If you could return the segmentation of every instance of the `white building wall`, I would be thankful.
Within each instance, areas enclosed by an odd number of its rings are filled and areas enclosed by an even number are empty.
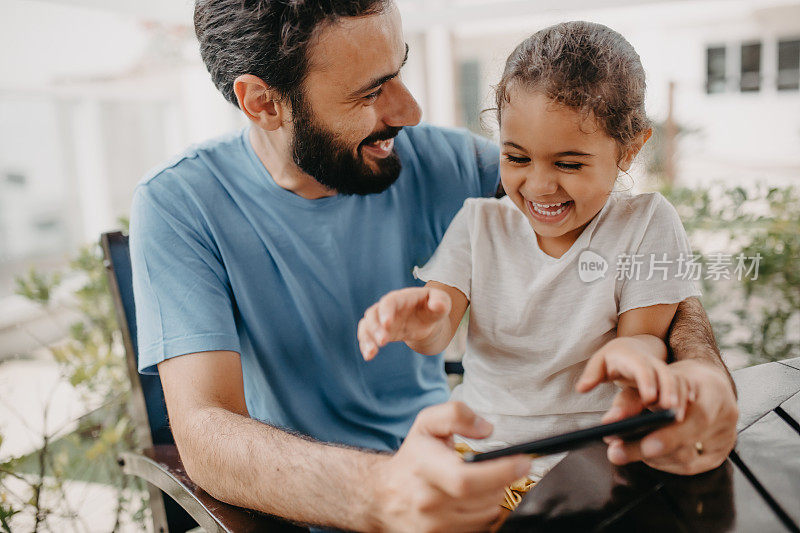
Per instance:
[[[694,133],[684,135],[679,145],[679,180],[695,184],[721,180],[743,182],[760,179],[776,183],[800,183],[800,95],[799,91],[779,92],[774,89],[778,38],[800,38],[800,2],[784,3],[751,0],[734,2],[666,2],[662,4],[602,9],[586,9],[553,12],[540,15],[461,24],[455,31],[454,55],[457,61],[478,58],[482,66],[482,92],[485,96],[484,108],[493,106],[492,85],[499,80],[506,57],[520,41],[539,29],[558,22],[570,20],[588,20],[605,24],[622,33],[638,50],[647,73],[648,85],[647,109],[650,116],[657,121],[666,119],[668,105],[667,98],[669,81],[675,82],[674,111],[676,123]],[[762,90],[756,93],[738,93],[739,45],[748,41],[762,41]],[[705,91],[706,46],[728,44],[729,76],[735,78],[731,92],[707,95]]]
[[[178,65],[159,66],[159,50],[151,50],[159,26],[128,15],[97,9],[30,1],[4,0],[0,24],[0,262],[64,252],[96,240],[100,232],[118,227],[117,218],[128,215],[133,187],[147,171],[188,145],[243,124],[238,112],[219,96],[200,60],[196,43],[188,28],[166,29],[179,35],[175,40]],[[5,184],[5,173],[23,174],[27,180],[24,188]],[[38,221],[55,218],[59,226],[41,230]],[[0,296],[10,289],[0,286]]]
[[[6,98],[0,101],[0,261],[34,255],[40,255],[47,251],[65,251],[72,228],[64,208],[63,200],[68,194],[67,173],[63,163],[64,154],[59,138],[56,103],[47,99]],[[16,182],[15,175],[24,182]]]
[[[0,230],[0,246],[16,257],[76,246],[113,225],[117,216],[126,215],[133,186],[145,172],[188,145],[246,123],[239,112],[219,96],[202,65],[188,23],[179,46],[180,65],[159,69],[141,63],[154,39],[152,26],[128,14],[38,1],[4,0],[0,28],[0,173],[22,171],[28,178],[27,200],[20,200],[21,191],[0,185],[0,226],[14,230]],[[474,7],[492,2],[449,2],[456,15],[446,18],[437,3],[434,16],[422,16],[418,3],[402,2],[411,53],[402,77],[422,106],[425,120],[444,125],[459,125],[456,70],[460,61],[479,59],[482,109],[493,106],[491,86],[498,80],[506,57],[514,46],[533,31],[562,20],[585,19],[605,23],[623,33],[639,51],[648,74],[648,111],[655,120],[665,119],[668,82],[675,81],[675,116],[678,124],[697,132],[686,136],[680,147],[679,169],[684,180],[692,182],[720,179],[751,179],[758,174],[773,180],[797,180],[800,167],[800,95],[796,92],[777,94],[767,81],[759,94],[704,94],[706,45],[728,43],[730,63],[738,68],[735,56],[741,40],[761,39],[764,44],[763,74],[769,79],[774,70],[776,38],[800,36],[800,2],[766,0],[708,1],[675,1],[599,9],[589,2],[550,2],[538,12],[527,2],[499,1],[497,10]],[[53,211],[64,219],[60,230],[38,235],[31,220],[45,218]],[[96,187],[84,184],[91,173],[104,184]],[[92,148],[86,141],[91,131],[100,142]]]

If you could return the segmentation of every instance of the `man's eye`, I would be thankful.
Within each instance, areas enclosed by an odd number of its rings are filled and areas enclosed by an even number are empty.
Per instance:
[[[380,88],[375,91],[365,96],[364,97],[365,100],[373,101],[374,100],[382,93],[382,88]]]
[[[517,164],[521,164],[526,163],[530,161],[530,159],[526,157],[517,157],[509,154],[505,154],[506,159],[511,163]]]
[[[582,163],[575,163],[557,162],[556,165],[557,166],[564,169],[573,170],[578,170],[584,166],[584,164]]]

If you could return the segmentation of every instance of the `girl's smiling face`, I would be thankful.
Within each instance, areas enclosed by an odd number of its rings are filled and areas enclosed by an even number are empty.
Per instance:
[[[559,104],[537,91],[514,86],[509,88],[509,101],[502,107],[500,132],[501,152],[500,168],[502,184],[508,196],[526,217],[535,231],[540,246],[545,253],[559,257],[569,249],[586,226],[602,208],[612,190],[619,171],[629,170],[631,162],[649,135],[649,131],[640,135],[629,149],[625,150],[621,158],[618,143],[601,129],[592,115],[587,116],[579,111]]]

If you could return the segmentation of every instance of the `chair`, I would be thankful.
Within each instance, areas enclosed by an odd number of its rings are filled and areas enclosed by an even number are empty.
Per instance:
[[[199,525],[207,532],[240,532],[261,531],[298,532],[308,530],[269,515],[229,505],[215,499],[191,481],[183,468],[170,428],[159,376],[138,374],[138,353],[130,255],[127,236],[119,232],[102,233],[101,244],[117,319],[122,334],[131,386],[132,417],[141,443],[144,447],[141,453],[123,453],[118,462],[125,473],[144,479],[148,485],[154,532],[182,533]]]

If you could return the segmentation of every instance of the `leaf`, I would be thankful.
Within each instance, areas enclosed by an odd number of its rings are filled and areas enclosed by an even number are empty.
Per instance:
[[[15,277],[15,293],[42,305],[49,304],[53,291],[61,282],[61,274],[57,272],[49,274],[38,271],[35,268],[31,267],[26,275]]]
[[[99,439],[95,444],[90,447],[86,452],[86,457],[90,460],[94,460],[104,454],[107,449],[106,444]]]
[[[15,509],[8,504],[6,504],[6,496],[4,492],[0,494],[0,525],[4,532],[11,533],[10,523],[9,525],[8,519],[21,511]]]

